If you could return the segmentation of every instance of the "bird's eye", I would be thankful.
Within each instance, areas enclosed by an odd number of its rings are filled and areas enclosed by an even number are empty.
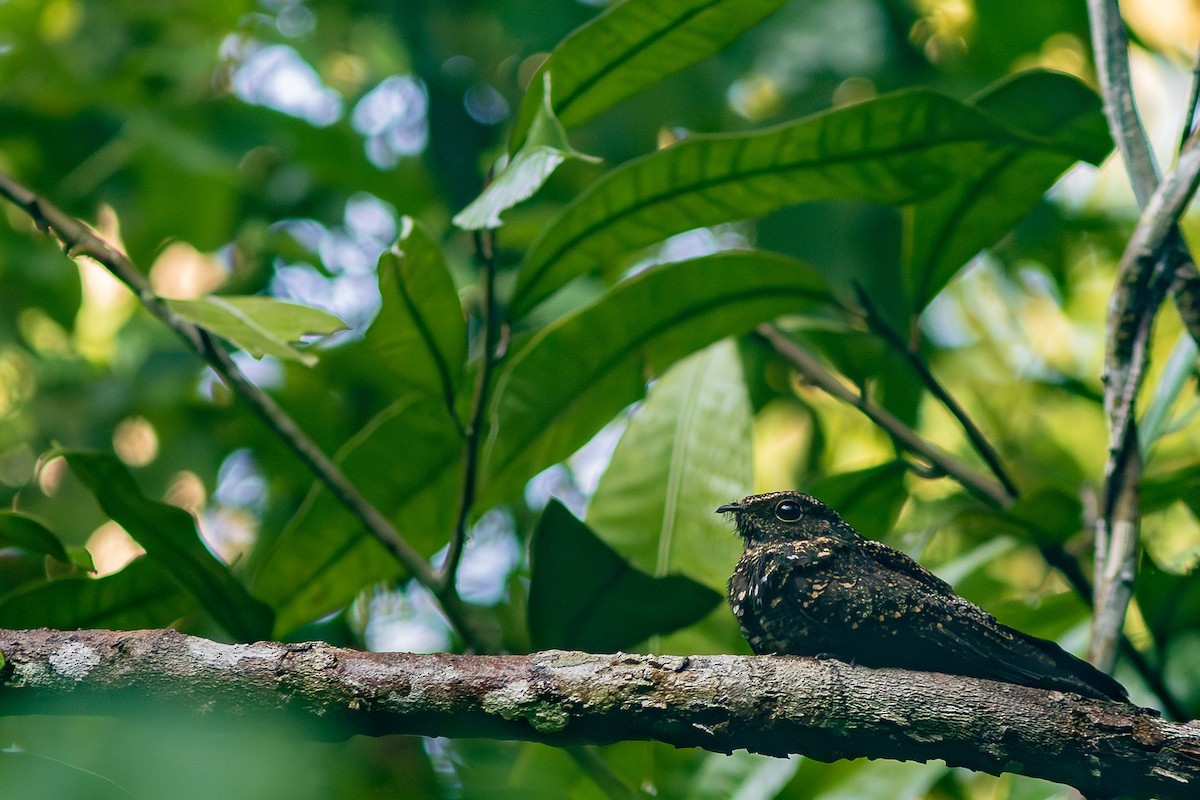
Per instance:
[[[783,522],[794,522],[800,519],[802,515],[802,510],[800,505],[796,502],[792,500],[782,500],[776,505],[775,510],[776,517]]]

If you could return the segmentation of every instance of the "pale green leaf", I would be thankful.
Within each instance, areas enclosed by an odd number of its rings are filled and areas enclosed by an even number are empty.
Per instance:
[[[1200,562],[1200,520],[1182,499],[1162,510],[1145,515],[1141,521],[1142,540],[1149,555],[1163,571],[1176,575],[1185,575],[1194,571]]]
[[[753,484],[752,413],[736,348],[730,340],[723,340],[673,365],[652,385],[645,402],[633,414],[589,505],[586,522],[600,537],[640,570],[656,576],[678,572],[722,592],[741,551],[741,542],[714,508],[749,493]]]
[[[577,151],[570,146],[565,129],[555,117],[548,100],[551,75],[548,71],[542,75],[546,89],[540,93],[543,99],[525,142],[508,164],[475,200],[453,218],[454,225],[469,230],[498,228],[503,224],[500,214],[528,198],[538,191],[560,165],[569,159],[578,159],[595,163],[600,160]]]
[[[346,325],[336,316],[314,308],[260,296],[217,296],[213,295],[193,300],[167,299],[168,304],[176,314],[230,342],[257,358],[268,355],[309,365],[316,364],[316,355],[296,349],[292,344],[309,335],[325,335],[346,329]]]

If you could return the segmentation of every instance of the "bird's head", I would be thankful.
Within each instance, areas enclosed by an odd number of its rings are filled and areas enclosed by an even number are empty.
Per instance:
[[[738,532],[749,546],[766,544],[773,541],[785,541],[824,536],[842,538],[856,537],[857,533],[831,508],[815,498],[799,492],[785,491],[749,496],[740,501],[720,506],[716,513],[732,513]]]

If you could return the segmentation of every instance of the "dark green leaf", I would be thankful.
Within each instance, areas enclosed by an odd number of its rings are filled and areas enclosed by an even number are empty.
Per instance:
[[[114,574],[100,578],[73,577],[20,589],[0,597],[0,627],[23,629],[45,627],[67,630],[86,628],[129,630],[162,628],[198,608],[197,603],[170,574],[148,556],[136,559]]]
[[[519,111],[509,143],[520,145],[542,104],[543,74],[553,74],[553,108],[566,127],[574,127],[601,113],[632,94],[716,52],[782,5],[785,0],[629,0],[611,5],[604,12],[563,40],[536,72]]]
[[[531,543],[531,579],[529,601],[529,626],[533,646],[538,649],[555,648],[610,652],[629,647],[653,635],[667,633],[699,620],[721,601],[720,593],[678,574],[654,578],[633,568],[555,500],[550,502],[540,519]]]
[[[409,217],[402,217],[397,243],[379,257],[378,270],[382,306],[366,337],[366,345],[378,355],[383,375],[395,384],[397,393],[407,386],[415,386],[435,397],[443,398],[449,409],[453,409],[455,394],[462,380],[467,350],[466,324],[458,294],[440,249],[423,225]]]
[[[1063,144],[1009,129],[989,114],[929,90],[903,91],[756,133],[693,137],[612,170],[567,206],[531,248],[522,266],[512,306],[515,314],[526,312],[566,282],[620,255],[686,230],[755,216],[803,201],[855,198],[899,206],[960,189],[962,173],[973,174],[976,165],[1000,152],[1040,147],[1078,159],[1080,153]]]
[[[568,456],[627,404],[641,398],[647,377],[660,374],[676,360],[723,337],[743,333],[756,324],[783,314],[803,314],[831,301],[820,274],[801,261],[758,251],[733,251],[660,266],[619,285],[595,302],[541,330],[511,361],[497,383],[487,474],[492,478],[489,498],[500,501],[540,470]]]
[[[735,344],[726,339],[673,365],[651,388],[645,401],[631,417],[586,512],[588,526],[635,567],[657,577],[674,571],[722,591],[742,549],[739,539],[714,508],[749,493],[753,484],[752,417]]]
[[[447,543],[456,507],[454,499],[460,476],[461,440],[437,399],[412,391],[376,417],[338,452],[337,461],[356,487],[388,517],[406,539],[424,553],[431,555]],[[319,617],[342,607],[367,585],[400,577],[404,570],[376,539],[320,484],[315,484],[303,504],[253,572],[253,591],[276,608],[275,633],[278,638]]]
[[[893,526],[907,497],[903,479],[906,472],[906,465],[900,461],[892,461],[878,466],[827,476],[804,489],[832,507],[853,526],[869,538],[883,539]]]
[[[968,161],[956,159],[957,180],[946,191],[917,203],[912,210],[906,278],[912,310],[921,310],[963,265],[983,248],[993,245],[1040,201],[1045,193],[1064,171],[1080,160],[1098,165],[1113,149],[1098,95],[1079,80],[1061,73],[1034,71],[1018,74],[974,99],[974,106],[993,115],[998,125],[1011,129],[1014,135]]]
[[[92,492],[103,510],[145,549],[148,555],[174,577],[229,634],[244,642],[266,637],[271,629],[272,611],[249,594],[245,588],[229,571],[228,567],[209,552],[199,536],[192,516],[180,508],[150,499],[143,494],[126,468],[112,454],[96,451],[70,451],[62,453],[71,469]]]
[[[1200,614],[1200,581],[1194,573],[1186,575],[1173,574],[1162,569],[1150,559],[1145,559],[1139,567],[1136,595],[1138,606],[1157,643],[1161,646],[1180,633],[1185,631],[1194,634]]]
[[[0,511],[0,542],[17,546],[25,550],[50,556],[64,563],[71,563],[71,558],[56,535],[36,520],[18,512]]]
[[[1051,486],[1033,491],[1022,496],[1003,513],[1026,527],[1026,535],[1039,545],[1060,544],[1080,531],[1084,524],[1084,511],[1082,502],[1079,496]]]
[[[209,296],[194,300],[165,300],[178,315],[230,342],[256,357],[267,355],[311,365],[316,363],[316,355],[295,349],[291,344],[310,334],[323,335],[346,329],[346,325],[336,316],[314,308],[260,296]]]

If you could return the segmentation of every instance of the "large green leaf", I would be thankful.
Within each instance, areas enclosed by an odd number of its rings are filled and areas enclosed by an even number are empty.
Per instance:
[[[61,562],[69,563],[71,559],[58,537],[38,521],[18,512],[0,511],[0,544],[14,545],[28,551],[51,556]]]
[[[540,518],[531,543],[531,576],[528,610],[531,641],[535,649],[558,648],[610,653],[636,644],[653,635],[667,633],[699,620],[721,601],[720,593],[681,575],[650,576],[636,569],[618,555],[557,501],[551,501]]]
[[[883,539],[893,526],[907,497],[903,481],[907,468],[903,461],[893,461],[878,466],[827,476],[804,489],[835,509],[848,522],[869,538]]]
[[[261,296],[214,296],[190,300],[171,299],[165,300],[176,314],[230,342],[256,357],[267,355],[311,365],[316,363],[316,355],[296,349],[291,343],[299,341],[306,335],[324,335],[346,329],[346,325],[336,316],[314,308]]]
[[[543,99],[543,74],[553,75],[552,108],[567,128],[583,123],[645,87],[716,52],[782,5],[785,0],[628,0],[614,5],[564,39],[531,79],[530,88],[518,112],[510,140],[512,146],[520,144],[531,127]]]
[[[485,475],[490,476],[489,500],[502,500],[540,470],[568,456],[620,410],[643,395],[647,377],[662,373],[676,360],[719,339],[744,332],[756,324],[783,314],[809,312],[831,301],[821,275],[801,261],[758,251],[733,251],[660,266],[615,287],[597,301],[539,331],[511,361],[497,383]]]
[[[964,179],[1001,154],[1024,151],[1054,154],[1057,163],[1095,156],[1094,141],[1080,144],[1009,128],[993,115],[931,91],[910,89],[759,132],[733,135],[695,136],[612,170],[566,207],[532,246],[522,265],[513,301],[513,313],[524,313],[570,280],[622,254],[689,229],[747,218],[809,200],[859,199],[900,206],[961,189]]]
[[[568,159],[578,159],[598,163],[597,158],[578,152],[571,147],[565,130],[548,103],[550,74],[544,73],[543,80],[545,88],[541,94],[543,99],[524,143],[505,168],[484,190],[476,199],[453,218],[453,222],[461,228],[471,230],[496,228],[502,225],[500,214],[533,195],[549,178],[558,167]]]
[[[399,391],[405,387],[414,386],[445,401],[449,410],[454,408],[454,397],[462,381],[467,350],[466,324],[458,294],[440,249],[423,225],[409,217],[402,217],[397,242],[381,255],[378,262],[379,287],[382,299],[380,311],[366,335],[366,345],[377,355],[382,366],[381,375]]]
[[[95,451],[69,451],[62,453],[71,469],[95,496],[102,509],[145,549],[149,557],[171,574],[229,634],[244,642],[265,638],[271,629],[272,611],[254,598],[230,572],[227,566],[209,551],[199,536],[192,516],[181,508],[150,499],[141,492],[130,473],[112,454]]]
[[[719,505],[748,494],[753,482],[752,415],[736,348],[731,340],[724,340],[673,365],[651,388],[644,403],[632,416],[589,505],[586,523],[606,542],[639,569],[657,577],[676,571],[722,592],[742,547],[728,524],[714,510]]]
[[[994,244],[1035,206],[1061,174],[1080,159],[1098,165],[1113,148],[1102,111],[1100,98],[1087,86],[1069,75],[1042,71],[1020,73],[977,96],[972,103],[1020,135],[980,155],[979,159],[958,164],[958,180],[944,192],[917,203],[911,211],[906,279],[912,310],[922,309],[968,260],[982,249]]]
[[[402,536],[424,553],[431,554],[447,543],[454,514],[462,444],[438,399],[412,391],[377,416],[342,449],[336,460],[361,493],[392,521]],[[282,636],[304,624],[343,606],[368,584],[401,577],[403,568],[342,504],[318,483],[255,570],[252,585],[256,593],[276,609],[275,636]]]
[[[0,627],[23,629],[45,627],[67,630],[90,628],[125,630],[162,628],[199,608],[195,599],[161,566],[152,557],[140,557],[114,574],[96,579],[77,577],[48,582],[15,591],[0,597]]]

